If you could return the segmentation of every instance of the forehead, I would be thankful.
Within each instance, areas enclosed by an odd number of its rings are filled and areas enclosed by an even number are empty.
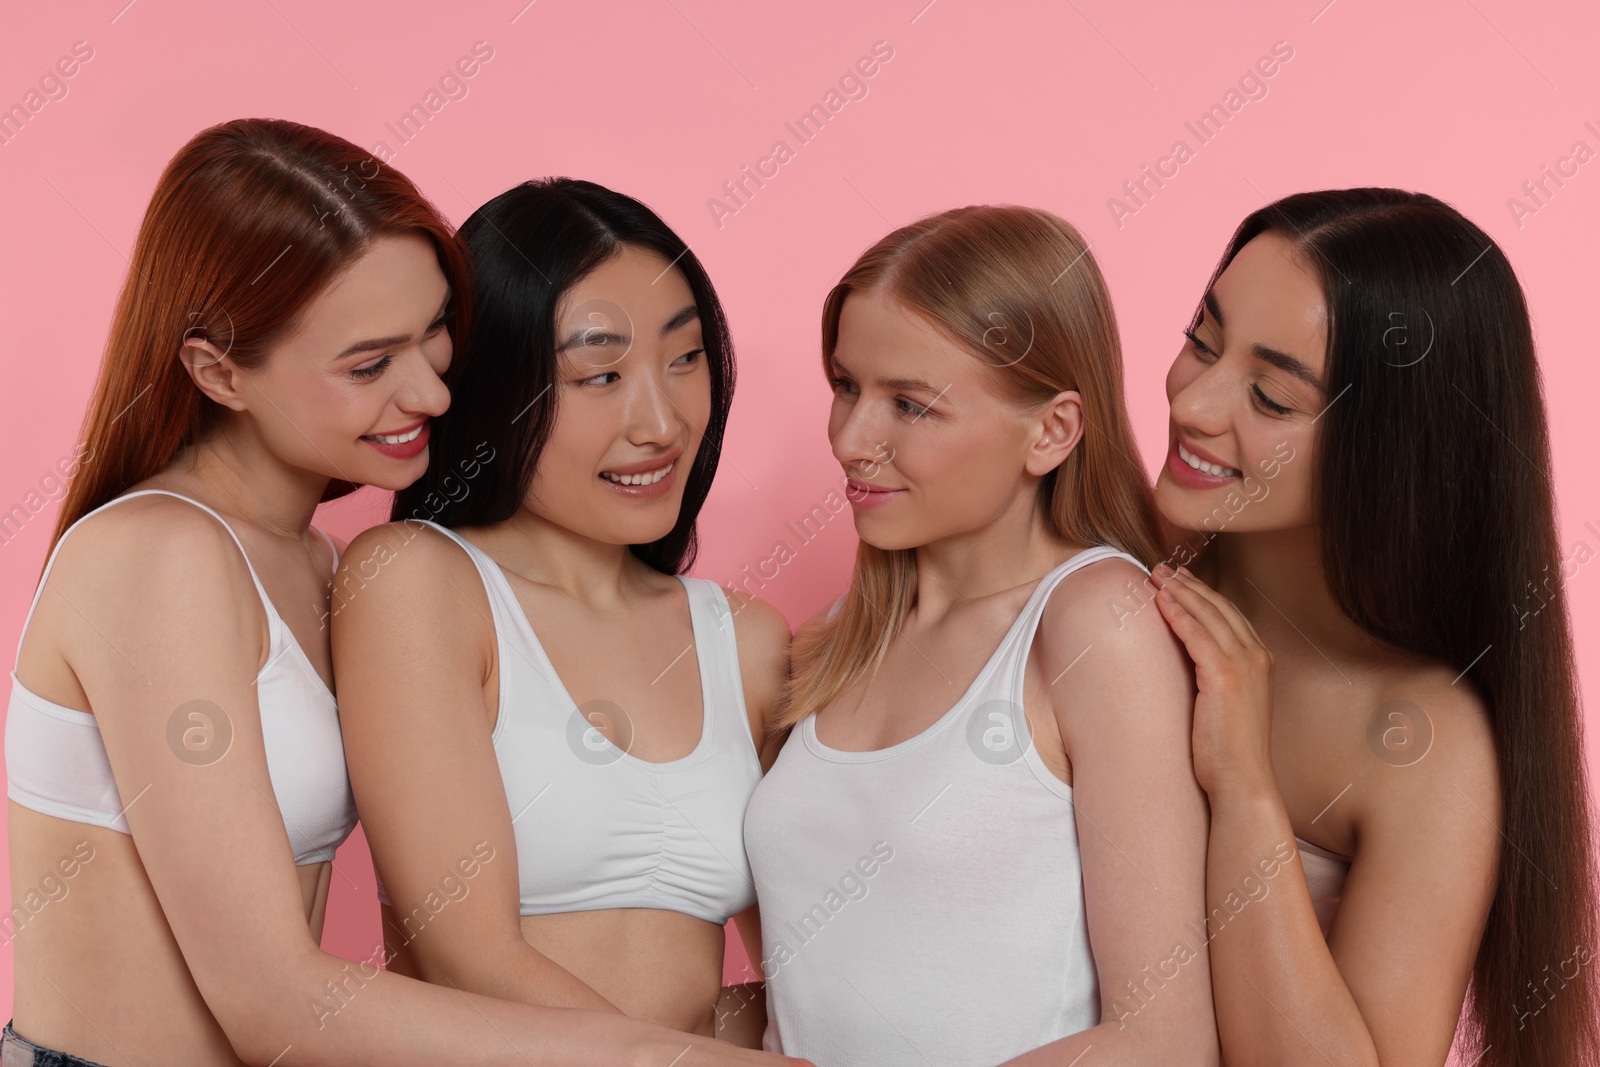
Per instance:
[[[652,250],[625,244],[622,249],[569,287],[558,304],[557,322],[565,324],[588,319],[599,301],[606,301],[637,322],[642,334],[653,335],[658,327],[685,305],[695,303],[693,292],[682,272],[668,259]],[[632,334],[624,321],[620,332]]]
[[[295,340],[338,347],[357,340],[409,330],[416,316],[433,314],[448,285],[431,242],[420,234],[394,234],[377,237],[366,250],[305,307]]]
[[[1320,374],[1325,355],[1327,312],[1321,279],[1289,240],[1271,231],[1247,241],[1217,280],[1212,290],[1224,318],[1223,328],[1231,343],[1259,344],[1293,354]]]
[[[980,362],[963,346],[919,314],[883,291],[854,291],[847,296],[841,308],[835,357],[861,378],[919,377],[940,388],[947,384],[977,384],[985,378]]]

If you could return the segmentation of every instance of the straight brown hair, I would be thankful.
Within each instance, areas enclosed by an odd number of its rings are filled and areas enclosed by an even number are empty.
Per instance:
[[[1064,390],[1077,390],[1082,398],[1086,432],[1069,456],[1039,482],[1037,504],[1051,533],[1067,541],[1118,548],[1151,567],[1162,558],[1160,527],[1147,472],[1140,463],[1124,399],[1122,359],[1117,324],[1105,282],[1083,238],[1070,223],[1046,211],[1011,205],[979,205],[951,209],[893,231],[863,253],[826,297],[822,318],[822,368],[829,377],[844,302],[853,292],[885,294],[916,313],[988,366],[1002,394],[1026,409],[1040,405]],[[788,727],[812,714],[880,664],[903,620],[915,605],[916,559],[913,549],[886,550],[860,543],[849,588],[838,616],[801,629],[791,648],[791,682],[774,720]]]
[[[1247,242],[1267,231],[1287,239],[1321,281],[1329,314],[1325,394],[1339,398],[1323,415],[1311,504],[1322,566],[1335,600],[1351,620],[1386,643],[1445,662],[1481,695],[1490,712],[1503,800],[1498,886],[1475,962],[1461,1034],[1477,1067],[1590,1067],[1600,1062],[1600,987],[1595,968],[1600,908],[1575,663],[1557,530],[1549,434],[1529,312],[1516,274],[1500,247],[1479,227],[1437,197],[1387,187],[1297,193],[1260,208],[1240,223],[1212,276],[1208,290]]]

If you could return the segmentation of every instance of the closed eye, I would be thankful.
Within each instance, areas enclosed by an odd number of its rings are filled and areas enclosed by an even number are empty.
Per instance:
[[[1212,355],[1214,354],[1198,337],[1192,329],[1184,329],[1183,334],[1192,345],[1200,352]]]
[[[1278,404],[1269,399],[1262,391],[1258,385],[1252,385],[1252,391],[1258,403],[1268,411],[1277,415],[1286,415],[1292,413],[1292,409]]]
[[[393,352],[385,355],[375,363],[365,367],[352,368],[349,373],[354,377],[360,380],[369,380],[381,374],[384,369],[391,364],[394,358]],[[456,315],[453,309],[444,313],[428,328],[427,336],[433,335],[446,326]]]

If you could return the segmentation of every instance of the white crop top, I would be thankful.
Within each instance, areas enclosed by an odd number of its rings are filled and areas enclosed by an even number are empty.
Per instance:
[[[676,911],[720,925],[755,902],[742,836],[745,808],[762,772],[746,711],[732,617],[725,594],[714,581],[677,575],[687,594],[703,698],[701,739],[688,755],[666,762],[644,761],[614,745],[585,719],[558,677],[502,569],[490,556],[446,527],[429,523],[463,547],[477,568],[488,595],[498,650],[499,700],[492,740],[512,817],[520,884],[520,915],[531,915],[614,908],[650,908]],[[378,899],[391,903],[379,879]]]
[[[1099,1022],[1098,978],[1089,942],[1072,789],[1047,768],[1030,737],[1021,702],[1029,650],[1050,594],[1066,575],[1100,560],[1134,558],[1104,544],[1073,555],[1042,578],[1006,635],[965,693],[936,722],[912,738],[877,751],[836,750],[818,740],[814,714],[798,722],[750,802],[745,837],[760,904],[769,1018],[762,1048],[834,1067],[990,1067]]]
[[[347,775],[335,699],[274,607],[246,554],[246,563],[266,613],[270,632],[269,658],[255,682],[269,773],[297,866],[330,860],[356,824],[357,814]],[[45,700],[25,687],[14,670],[4,734],[8,797],[27,808],[70,821],[98,825],[126,834],[131,833],[95,715]],[[220,521],[243,553],[243,544],[224,518],[202,503],[169,490],[147,489],[126,493],[85,514],[65,531],[51,554],[23,625],[23,636],[48,578],[49,570],[67,537],[85,518],[124,500],[158,492],[192,503]]]

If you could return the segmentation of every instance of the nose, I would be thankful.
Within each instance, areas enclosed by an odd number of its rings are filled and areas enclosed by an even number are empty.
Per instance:
[[[887,435],[871,410],[874,406],[857,401],[840,410],[837,405],[829,427],[830,447],[836,459],[848,474],[870,480],[888,463],[892,452],[888,445]]]
[[[1170,405],[1171,418],[1177,426],[1194,431],[1196,435],[1209,438],[1220,436],[1228,428],[1231,417],[1231,405],[1237,395],[1237,376],[1219,360],[1200,369],[1199,373],[1183,382],[1171,396]]]
[[[626,424],[628,440],[635,444],[669,444],[677,438],[679,421],[687,423],[688,419],[672,400],[662,382],[647,373],[624,376],[624,381],[632,380],[626,403]]]
[[[444,414],[450,404],[450,393],[441,378],[428,361],[420,357],[406,361],[406,368],[395,398],[396,405],[411,415],[434,417]]]

